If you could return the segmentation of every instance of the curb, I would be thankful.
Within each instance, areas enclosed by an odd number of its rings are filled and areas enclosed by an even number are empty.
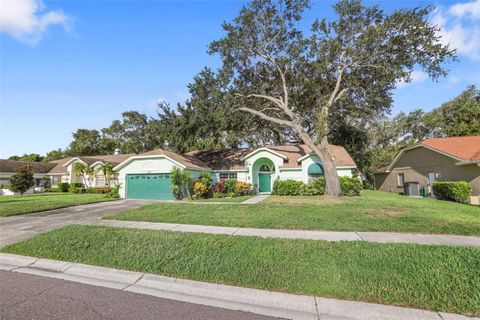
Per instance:
[[[158,275],[107,268],[75,263],[9,254],[0,253],[0,270],[23,273],[59,279],[127,291],[175,300],[233,310],[237,310],[270,316],[280,317],[292,319],[351,320],[399,320],[403,319],[422,320],[467,320],[478,319],[455,314],[441,313],[431,311],[369,303],[349,301],[269,291],[175,278]]]

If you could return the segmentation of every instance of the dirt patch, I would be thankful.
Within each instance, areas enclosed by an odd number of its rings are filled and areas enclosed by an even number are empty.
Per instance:
[[[366,209],[365,212],[369,217],[381,218],[384,217],[395,217],[404,215],[409,213],[409,210],[405,208],[380,208],[372,209],[374,208],[370,209]]]
[[[344,203],[348,201],[348,199],[344,198],[321,196],[269,196],[263,203],[279,204],[298,205],[326,205],[339,204]]]

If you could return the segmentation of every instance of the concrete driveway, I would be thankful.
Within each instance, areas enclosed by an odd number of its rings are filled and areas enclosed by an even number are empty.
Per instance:
[[[80,224],[91,223],[99,220],[104,216],[126,210],[136,208],[155,201],[143,200],[118,200],[70,207],[10,217],[0,218],[0,247],[31,237],[39,233],[59,228],[73,224]]]

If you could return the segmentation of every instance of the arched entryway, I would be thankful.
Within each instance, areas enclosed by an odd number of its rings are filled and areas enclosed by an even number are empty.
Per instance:
[[[272,190],[272,176],[275,172],[275,167],[273,161],[267,158],[261,158],[256,160],[253,166],[253,178],[254,182],[257,186],[259,193],[270,193]]]

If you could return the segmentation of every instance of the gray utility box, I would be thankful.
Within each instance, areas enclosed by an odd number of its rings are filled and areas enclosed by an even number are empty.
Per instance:
[[[404,185],[404,194],[407,196],[414,196],[418,197],[421,196],[420,191],[420,186],[419,182],[405,182]]]

